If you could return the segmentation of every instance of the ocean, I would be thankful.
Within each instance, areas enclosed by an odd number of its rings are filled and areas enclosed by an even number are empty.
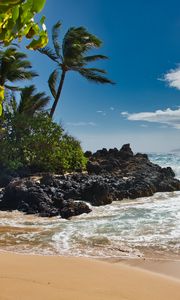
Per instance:
[[[91,214],[85,214],[75,217],[70,220],[65,220],[58,217],[50,218],[42,218],[35,216],[25,215],[19,212],[0,212],[0,251],[9,251],[32,254],[48,255],[84,256],[97,258],[112,259],[144,257],[177,258],[180,253],[180,190],[179,192],[157,193],[151,197],[147,197],[130,200],[126,199],[114,202],[110,205],[99,207],[93,207]],[[171,166],[175,173],[177,178],[180,178],[180,154],[176,153],[164,154],[155,154],[148,154],[151,161],[164,167]]]

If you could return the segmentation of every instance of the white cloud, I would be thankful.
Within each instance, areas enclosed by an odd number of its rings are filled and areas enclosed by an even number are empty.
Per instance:
[[[140,126],[144,128],[147,128],[149,126],[145,124],[141,124]]]
[[[96,126],[96,123],[92,122],[67,122],[66,124],[69,126]]]
[[[95,112],[98,113],[102,115],[102,116],[106,116],[106,112],[101,110],[99,110]]]
[[[167,110],[158,110],[154,112],[146,112],[134,113],[130,114],[126,112],[122,112],[121,115],[125,116],[128,120],[133,121],[142,121],[153,122],[157,123],[166,124],[174,128],[179,129],[180,129],[180,108],[173,110],[169,108],[165,109]]]
[[[121,115],[126,116],[130,115],[129,114],[128,112],[121,112]]]
[[[167,82],[169,87],[172,87],[177,89],[180,90],[180,66],[179,66],[175,69],[171,69],[168,73],[167,72],[164,76],[163,80]]]
[[[110,110],[113,111],[116,109],[114,107],[110,107]]]

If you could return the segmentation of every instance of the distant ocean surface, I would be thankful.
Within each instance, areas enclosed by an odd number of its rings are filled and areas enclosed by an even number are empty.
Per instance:
[[[97,207],[93,207],[93,211],[87,215],[86,214],[73,218],[69,221],[60,219],[59,217],[51,218],[42,218],[35,216],[27,216],[17,212],[0,212],[0,250],[45,255],[59,255],[82,256],[105,258],[146,257],[158,256],[164,258],[177,258],[180,253],[180,192],[172,192],[168,193],[157,193],[152,197],[129,200],[118,201],[108,206]],[[172,153],[170,154],[149,154],[150,160],[164,167],[171,166],[175,173],[177,178],[180,178],[180,153]]]

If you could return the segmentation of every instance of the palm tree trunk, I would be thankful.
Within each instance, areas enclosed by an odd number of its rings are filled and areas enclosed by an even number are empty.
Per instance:
[[[56,96],[50,112],[50,117],[52,118],[54,114],[56,107],[60,97],[64,81],[66,73],[65,69],[64,71],[63,69],[60,82]]]

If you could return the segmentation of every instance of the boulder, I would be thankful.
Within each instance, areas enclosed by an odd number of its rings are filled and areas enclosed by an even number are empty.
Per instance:
[[[82,193],[82,199],[90,203],[94,206],[106,205],[112,203],[112,199],[110,195],[109,190],[108,184],[105,183],[100,181],[93,181],[91,182],[90,182],[83,188]]]
[[[124,160],[128,160],[128,159],[133,157],[133,153],[130,147],[130,144],[126,144],[124,145],[123,145],[119,152],[119,156]]]
[[[99,163],[98,162],[88,161],[87,164],[87,170],[89,174],[100,174],[102,170],[102,169]]]
[[[73,199],[69,199],[66,201],[64,201],[64,204],[60,212],[61,217],[67,219],[72,218],[70,217],[80,215],[82,214],[91,212],[91,210],[88,205],[84,202],[80,201],[74,201]]]

